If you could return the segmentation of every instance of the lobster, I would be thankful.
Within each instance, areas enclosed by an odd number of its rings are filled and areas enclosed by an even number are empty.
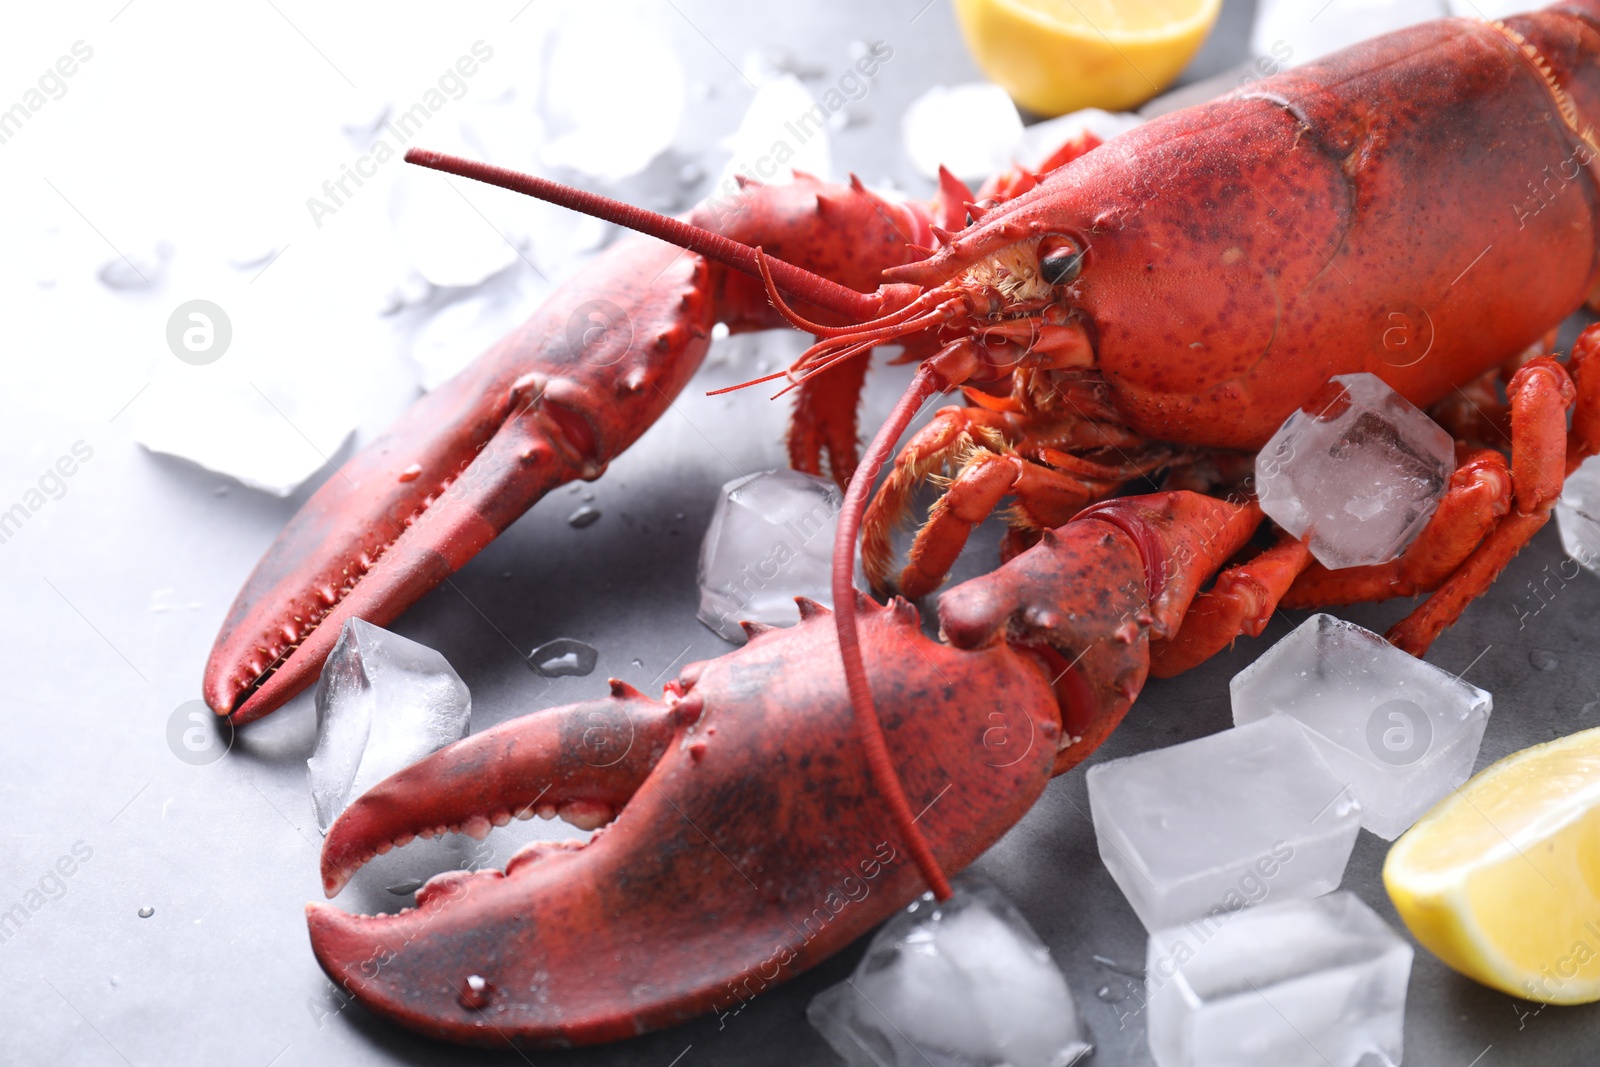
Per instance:
[[[1264,625],[1274,610],[1432,593],[1387,636],[1419,656],[1546,522],[1566,474],[1600,447],[1600,330],[1585,331],[1565,363],[1553,356],[1554,326],[1583,303],[1600,275],[1596,132],[1585,116],[1600,113],[1600,0],[1575,0],[1497,23],[1451,18],[1380,37],[1100,143],[1080,136],[1038,170],[1000,175],[975,194],[946,174],[932,202],[893,202],[852,184],[745,185],[737,200],[671,219],[535,177],[414,150],[411,161],[522,190],[644,231],[602,254],[473,366],[425,398],[314,494],[262,559],[226,619],[205,674],[207,702],[242,725],[268,713],[311,682],[348,617],[388,623],[560,483],[602,473],[691,379],[718,321],[737,331],[793,324],[818,338],[786,375],[796,395],[791,462],[847,486],[835,552],[834,610],[802,600],[800,624],[781,630],[748,623],[745,647],[684,669],[657,701],[616,680],[608,697],[517,718],[450,746],[372,788],[341,815],[324,842],[321,874],[330,897],[372,856],[423,835],[488,830],[542,812],[600,828],[586,845],[534,843],[499,869],[437,875],[399,915],[361,916],[309,905],[311,947],[326,973],[369,1009],[423,1033],[471,1044],[567,1045],[611,1040],[726,1010],[832,954],[993,844],[1057,775],[1085,760],[1125,715],[1149,675],[1174,675]],[[1272,535],[1249,489],[1253,455],[1291,412],[1328,406],[1331,377],[1365,370],[1432,413],[1457,437],[1457,466],[1435,515],[1407,551],[1390,563],[1328,571],[1294,538]],[[946,590],[937,602],[940,642],[924,636],[913,599],[937,588],[969,531],[1008,498],[1015,501],[999,569]],[[890,342],[919,364],[906,396],[859,456],[855,409],[869,351]],[[944,486],[895,578],[890,532],[931,477]],[[921,403],[959,388],[963,399],[912,436],[870,503],[874,484]],[[1425,318],[1428,343],[1420,358],[1391,347],[1396,315]],[[850,561],[858,535],[874,589],[904,593],[884,605],[851,588]]]

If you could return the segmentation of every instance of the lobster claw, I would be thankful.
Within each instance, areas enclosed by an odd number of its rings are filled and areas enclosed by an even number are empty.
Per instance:
[[[610,698],[534,713],[448,747],[361,796],[331,828],[322,852],[325,888],[335,894],[358,864],[392,842],[442,827],[462,827],[533,804],[621,811],[584,846],[536,844],[514,856],[505,870],[439,875],[418,893],[418,907],[396,915],[358,916],[315,903],[307,908],[312,947],[328,975],[368,1008],[422,1033],[480,1045],[560,1046],[612,1040],[673,1024],[708,1011],[733,1012],[754,994],[823,960],[906,904],[924,888],[903,855],[856,743],[834,630],[825,608],[803,601],[800,625],[758,634],[742,650],[687,668],[659,703],[615,682]],[[959,651],[926,639],[911,605],[862,603],[861,639],[891,753],[940,864],[954,871],[970,863],[1029,809],[1048,779],[1060,731],[1058,708],[1039,665],[1001,641],[975,651]]]
[[[459,568],[548,491],[575,478],[595,478],[659,416],[697,368],[709,343],[711,313],[703,260],[651,239],[632,238],[619,243],[570,280],[525,323],[461,373],[411,407],[392,428],[357,454],[317,490],[267,551],[230,609],[207,664],[203,693],[211,708],[244,724],[272,711],[314,681],[346,618],[355,616],[383,626]]]

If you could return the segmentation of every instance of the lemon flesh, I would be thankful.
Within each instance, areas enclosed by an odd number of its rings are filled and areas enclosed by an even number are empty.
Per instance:
[[[1384,867],[1384,882],[1400,916],[1416,938],[1452,968],[1484,984],[1519,997],[1557,1005],[1600,1001],[1600,729],[1592,729],[1518,752],[1486,768],[1418,821],[1391,849]]]
[[[1025,108],[1049,117],[1089,107],[1125,111],[1160,93],[1178,75],[1203,42],[1217,19],[1222,0],[954,0],[957,17],[967,42],[980,68]]]

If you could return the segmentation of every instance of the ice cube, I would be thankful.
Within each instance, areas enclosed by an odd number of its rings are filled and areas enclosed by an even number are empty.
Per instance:
[[[787,626],[799,620],[794,597],[805,596],[831,606],[831,561],[841,495],[832,482],[791,470],[772,470],[726,482],[706,534],[699,560],[700,620],[727,640],[743,643],[742,620]]]
[[[1298,65],[1369,38],[1442,16],[1446,14],[1444,0],[1259,0],[1251,39],[1252,52],[1257,56],[1275,55],[1287,65]],[[1538,5],[1522,0],[1524,8]],[[1478,10],[1469,13],[1478,18]]]
[[[739,173],[762,182],[788,182],[796,169],[827,181],[832,167],[830,142],[824,119],[826,114],[806,87],[791,73],[761,83],[735,132],[722,143],[732,153],[716,183],[717,194],[725,199],[738,191],[735,176]]]
[[[307,764],[319,827],[325,832],[349,803],[373,785],[466,735],[470,724],[470,697],[467,687],[439,652],[355,617],[346,621],[338,642],[324,665],[315,695],[318,721],[317,747]]]
[[[1557,523],[1564,551],[1574,560],[1592,572],[1600,576],[1600,457],[1590,457],[1566,479],[1561,497],[1555,508]]]
[[[1146,973],[1149,1045],[1157,1067],[1354,1067],[1358,1064],[1396,1064],[1401,1062],[1405,1000],[1413,955],[1413,948],[1353,894],[1339,892],[1311,900],[1282,902],[1223,917],[1207,929],[1188,926],[1155,931],[1148,943]]]
[[[545,165],[569,167],[604,180],[619,181],[639,173],[674,142],[685,111],[686,81],[684,70],[652,4],[580,4],[570,7],[552,43],[542,108],[552,136],[540,153]]]
[[[1313,897],[1338,887],[1360,826],[1360,809],[1343,782],[1330,771],[1304,730],[1291,721],[1274,716],[1265,722],[1223,731],[1193,741],[1095,765],[1088,770],[1087,784],[1100,856],[1148,930],[1215,917],[1261,901]]]
[[[1288,418],[1257,455],[1255,470],[1256,489],[1263,512],[1291,535],[1307,539],[1313,557],[1330,569],[1382,563],[1396,558],[1422,530],[1444,494],[1455,467],[1453,441],[1445,431],[1376,376],[1364,373],[1337,376]]]
[[[876,934],[852,978],[813,998],[806,1017],[851,1067],[1067,1067],[1091,1051],[1066,982],[1047,949],[1020,914],[998,890],[968,875],[957,879],[951,900],[938,904],[929,893],[890,920]]]
[[[181,457],[214,472],[230,476],[245,486],[285,498],[334,458],[353,431],[357,417],[314,389],[295,392],[270,380],[260,385],[244,365],[189,366],[170,359],[158,363],[151,386],[132,408],[134,440],[151,452]]]
[[[1011,165],[1010,152],[1024,130],[1017,109],[1004,89],[988,81],[947,87],[935,85],[912,102],[902,118],[902,139],[908,156],[918,171],[930,178],[936,178],[941,163],[962,180],[980,181]]]
[[[1433,805],[1470,776],[1492,707],[1492,695],[1394,647],[1376,633],[1326,614],[1317,613],[1232,679],[1230,686],[1234,722],[1240,726],[1266,718],[1286,716],[1299,722],[1339,780],[1348,785],[1360,804],[1363,826],[1391,841]]]
[[[1067,142],[1086,130],[1104,142],[1143,123],[1145,119],[1137,114],[1108,112],[1097,108],[1087,108],[1024,127],[1010,151],[1011,156],[1018,164],[1035,169]]]

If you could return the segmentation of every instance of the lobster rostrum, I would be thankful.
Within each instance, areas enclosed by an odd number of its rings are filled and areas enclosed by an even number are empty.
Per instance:
[[[839,948],[988,847],[1026,810],[1050,776],[1081,762],[1123,717],[1150,673],[1174,674],[1262,627],[1275,609],[1433,593],[1388,636],[1419,656],[1547,520],[1566,473],[1600,447],[1600,331],[1586,331],[1565,363],[1551,356],[1555,325],[1584,302],[1600,272],[1595,114],[1600,114],[1600,1],[1580,0],[1497,23],[1452,18],[1384,36],[1099,144],[1080,138],[1039,171],[1002,175],[974,194],[946,175],[932,204],[902,203],[814,181],[746,189],[732,214],[708,204],[677,221],[542,180],[421,152],[412,161],[503,184],[626,224],[695,254],[643,237],[621,242],[556,292],[529,322],[411,412],[321,488],[270,549],[229,614],[206,674],[207,700],[242,723],[269,712],[312,680],[347,617],[389,622],[557,484],[600,474],[693,375],[715,321],[743,330],[791,323],[819,338],[787,374],[797,398],[790,459],[846,484],[831,614],[803,602],[801,624],[779,632],[753,626],[747,647],[686,669],[658,702],[614,681],[610,697],[515,719],[439,752],[360,797],[328,833],[322,866],[330,896],[371,856],[426,833],[472,832],[540,812],[603,828],[583,847],[533,845],[500,871],[438,876],[399,916],[351,916],[321,904],[308,910],[313,948],[326,971],[365,1005],[419,1031],[471,1043],[567,1044],[613,1039],[737,1005]],[[1253,453],[1296,408],[1314,415],[1343,403],[1334,375],[1373,372],[1456,434],[1458,467],[1430,524],[1397,561],[1330,572],[1300,542],[1268,531],[1248,488]],[[851,590],[848,563],[858,532],[872,584],[916,597],[938,586],[971,528],[1013,499],[1002,566],[939,597],[940,643],[926,639],[907,600],[883,607]],[[891,341],[920,363],[910,389],[857,463],[855,408],[868,352]],[[946,482],[895,580],[888,537],[922,481]],[[869,507],[872,485],[922,401],[959,388],[964,398],[910,439]],[[568,343],[567,324],[596,309],[608,328],[594,342]],[[1164,480],[1154,495],[1113,495],[1148,476]],[[1396,315],[1417,344],[1393,346]]]

